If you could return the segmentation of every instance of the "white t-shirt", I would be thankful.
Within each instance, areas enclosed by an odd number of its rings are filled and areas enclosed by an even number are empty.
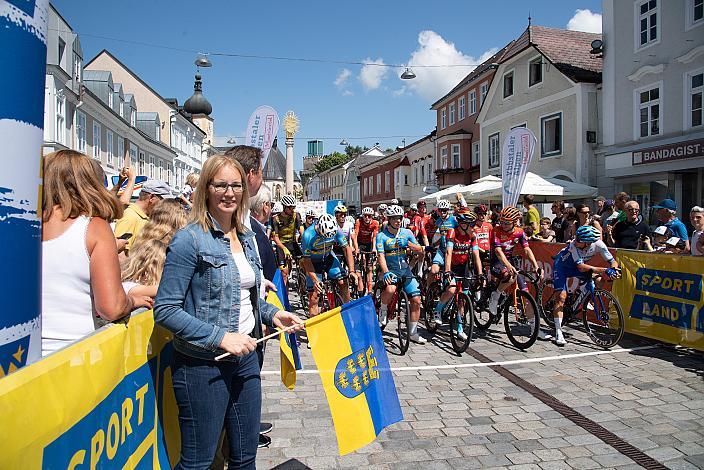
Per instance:
[[[194,190],[195,189],[188,184],[185,184],[181,192],[181,197],[182,195],[185,199],[190,200],[190,197]]]
[[[255,275],[253,270],[246,258],[244,252],[233,254],[236,265],[239,272],[241,292],[239,310],[240,311],[238,332],[242,334],[248,334],[252,332],[255,326],[255,320],[253,312],[253,307],[251,297],[250,290],[255,284]]]

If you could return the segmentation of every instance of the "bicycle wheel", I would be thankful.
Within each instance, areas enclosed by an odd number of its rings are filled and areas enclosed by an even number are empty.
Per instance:
[[[488,329],[493,322],[494,319],[490,310],[489,309],[489,302],[490,292],[488,288],[482,288],[480,299],[474,303],[473,308],[474,324],[479,330],[484,331]]]
[[[473,304],[469,297],[464,292],[459,292],[457,299],[453,303],[450,313],[450,331],[451,341],[454,351],[460,354],[466,351],[470,343],[473,331],[473,321],[474,313]],[[465,337],[460,336],[460,331]]]
[[[400,351],[402,355],[406,353],[409,347],[410,339],[410,306],[408,296],[402,288],[398,289],[396,303],[397,328]]]
[[[442,293],[440,283],[436,281],[432,283],[427,292],[424,304],[424,309],[426,329],[431,333],[435,333],[438,327],[438,326],[434,321],[434,315],[435,307]]]
[[[502,308],[504,319],[505,330],[511,343],[518,348],[523,350],[528,348],[533,345],[537,338],[539,330],[539,316],[537,304],[530,294],[521,290],[516,290],[516,301],[514,305],[510,296],[505,300]]]
[[[620,304],[612,293],[600,288],[596,288],[593,295],[589,295],[582,306],[582,313],[583,325],[587,333],[594,343],[605,349],[609,349],[618,343],[624,335],[625,325],[624,315]]]
[[[553,311],[556,300],[556,294],[553,288],[552,280],[547,280],[542,283],[541,282],[536,299],[540,313],[540,315],[549,329],[554,329]]]

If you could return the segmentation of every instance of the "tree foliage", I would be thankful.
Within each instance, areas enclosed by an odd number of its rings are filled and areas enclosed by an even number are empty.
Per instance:
[[[315,164],[314,169],[316,173],[319,173],[329,169],[335,166],[345,163],[350,160],[351,157],[347,154],[343,154],[338,152],[334,152],[330,154],[323,157],[319,162]]]

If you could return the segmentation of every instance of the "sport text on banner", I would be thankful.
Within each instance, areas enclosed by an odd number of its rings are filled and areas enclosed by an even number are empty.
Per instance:
[[[306,328],[312,351],[329,404],[337,437],[340,456],[352,452],[372,442],[386,426],[403,420],[403,416],[371,297],[366,296],[306,321]]]
[[[533,156],[537,140],[534,134],[527,128],[514,128],[508,135],[505,140],[502,147],[502,201],[503,207],[513,206],[517,205],[520,193],[531,161]]]

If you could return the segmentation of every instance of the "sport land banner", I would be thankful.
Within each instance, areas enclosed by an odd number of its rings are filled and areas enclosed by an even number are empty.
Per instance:
[[[129,325],[113,325],[0,380],[0,443],[1,467],[23,469],[56,468],[68,469],[93,468],[171,468],[179,458],[180,438],[177,418],[178,412],[172,387],[170,366],[172,350],[169,334],[160,328],[155,328],[151,311],[131,316]]]
[[[622,277],[614,282],[603,282],[599,287],[612,291],[618,300],[624,312],[626,332],[669,343],[704,351],[704,314],[701,310],[704,305],[702,297],[704,269],[704,258],[687,256],[659,254],[641,251],[610,249],[622,269]],[[552,259],[566,244],[560,243],[531,242],[530,246],[540,267],[544,270],[546,279],[552,279]],[[608,266],[598,255],[589,264],[602,267]],[[577,288],[577,282],[573,280],[568,287],[572,289]]]
[[[245,137],[245,145],[261,148],[262,152],[262,167],[264,167],[268,158],[269,152],[272,148],[274,139],[277,135],[279,124],[279,118],[277,113],[271,106],[259,106],[252,114],[249,119]]]
[[[533,156],[537,140],[534,134],[527,128],[520,127],[514,129],[509,133],[504,142],[502,148],[502,203],[503,207],[516,206],[531,161]]]

